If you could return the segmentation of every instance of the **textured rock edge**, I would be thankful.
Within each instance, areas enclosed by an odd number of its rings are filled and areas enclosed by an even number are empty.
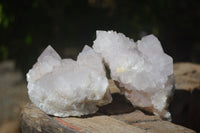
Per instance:
[[[194,131],[190,129],[177,125],[174,124],[170,122],[161,120],[159,117],[146,115],[140,111],[137,110],[133,112],[119,115],[113,115],[109,116],[102,114],[100,114],[83,118],[72,117],[62,118],[55,117],[47,115],[34,105],[32,104],[27,104],[24,108],[21,114],[21,120],[20,120],[22,132],[25,133],[30,133],[32,132],[37,133],[41,132],[50,133],[50,132],[61,133],[67,132],[72,133],[78,132],[81,133],[87,132],[88,133],[96,132],[113,133],[117,131],[118,132],[127,132],[148,133],[146,132],[160,133],[164,131],[167,133],[181,132],[188,133],[194,133]]]

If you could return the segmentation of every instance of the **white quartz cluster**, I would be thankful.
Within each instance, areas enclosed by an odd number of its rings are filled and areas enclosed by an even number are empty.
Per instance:
[[[130,39],[123,34],[112,31],[97,31],[96,39],[94,43],[93,47],[96,52],[101,54],[105,62],[110,68],[111,74],[112,79],[118,82],[120,87],[124,89],[123,90],[128,100],[130,100],[132,104],[138,107],[142,108],[155,114],[159,115],[164,118],[170,118],[170,114],[167,110],[167,100],[171,93],[173,86],[173,60],[169,55],[165,54],[159,41],[154,35],[149,35],[144,37],[136,42],[134,40]]]
[[[61,117],[70,116],[77,116],[89,114],[94,113],[98,110],[97,106],[101,106],[110,103],[112,100],[110,93],[107,89],[108,85],[108,81],[105,75],[104,65],[103,65],[101,56],[88,46],[85,46],[83,50],[79,55],[77,61],[70,59],[62,59],[51,46],[48,46],[40,56],[37,61],[37,62],[33,67],[27,74],[28,88],[28,93],[30,98],[32,102],[42,110],[48,114]]]
[[[29,96],[32,102],[42,110],[48,114],[61,117],[70,116],[79,116],[94,113],[98,110],[97,106],[101,106],[110,103],[112,100],[108,87],[108,81],[105,74],[103,60],[109,68],[111,72],[111,77],[119,86],[124,93],[128,100],[130,100],[133,105],[165,118],[170,118],[170,114],[167,109],[168,105],[168,98],[170,97],[172,90],[174,81],[173,72],[173,60],[169,55],[165,54],[159,41],[155,36],[151,35],[146,36],[136,42],[134,40],[130,39],[123,34],[112,31],[97,31],[97,37],[94,42],[93,49],[86,45],[83,50],[78,56],[77,61],[70,59],[62,59],[51,46],[48,46],[40,56],[38,60],[31,70],[27,73],[28,91]]]

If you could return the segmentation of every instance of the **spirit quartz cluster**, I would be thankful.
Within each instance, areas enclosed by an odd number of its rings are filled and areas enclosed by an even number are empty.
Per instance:
[[[79,116],[94,113],[98,110],[97,106],[101,106],[111,102],[112,100],[110,93],[107,89],[108,85],[108,81],[105,75],[104,66],[102,62],[102,58],[94,50],[88,46],[85,46],[83,50],[79,55],[77,61],[70,59],[62,59],[51,46],[48,46],[40,56],[37,62],[33,67],[27,74],[28,88],[28,93],[31,101],[42,110],[48,114],[61,117],[70,116]]]
[[[159,41],[154,35],[149,35],[144,37],[136,42],[134,40],[130,39],[123,34],[110,31],[97,31],[97,37],[94,43],[93,47],[96,52],[101,54],[104,60],[109,67],[111,72],[111,78],[117,82],[124,92],[126,97],[133,105],[144,109],[155,114],[157,114],[164,118],[170,118],[170,114],[167,110],[167,102],[168,98],[171,94],[171,91],[173,87],[173,60],[169,55],[165,54]]]
[[[171,94],[174,80],[173,75],[173,61],[171,57],[165,54],[160,43],[156,37],[152,35],[145,36],[140,40],[134,43],[134,40],[130,39],[123,34],[112,31],[97,31],[97,36],[93,45],[93,49],[86,45],[83,50],[79,55],[77,61],[69,59],[62,59],[49,45],[39,57],[37,62],[27,74],[28,86],[28,93],[32,102],[42,110],[47,113],[52,115],[64,117],[65,116],[79,116],[94,113],[98,110],[97,106],[101,106],[110,103],[112,99],[108,89],[108,81],[105,75],[105,70],[102,61],[108,66],[111,72],[111,77],[119,86],[124,93],[127,99],[135,106],[143,109],[165,118],[170,118],[170,114],[167,110],[168,100]]]

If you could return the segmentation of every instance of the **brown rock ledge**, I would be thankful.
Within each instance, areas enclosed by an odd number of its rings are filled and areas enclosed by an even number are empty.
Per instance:
[[[172,122],[193,129],[198,132],[200,132],[200,65],[198,64],[191,63],[187,62],[181,62],[179,63],[175,63],[174,66],[175,85],[175,89],[173,99],[170,104],[169,108],[172,118]]]
[[[115,115],[111,115],[109,116],[102,113],[98,113],[90,116],[80,117],[82,118],[75,117],[71,117],[61,118],[50,116],[43,112],[34,105],[32,104],[27,104],[24,108],[21,114],[21,128],[23,133],[53,133],[51,132],[58,133],[175,133],[173,132],[180,133],[196,133],[192,130],[178,125],[173,124],[170,122],[161,120],[159,117],[155,116],[146,115],[140,111],[136,110],[130,113],[121,114]]]

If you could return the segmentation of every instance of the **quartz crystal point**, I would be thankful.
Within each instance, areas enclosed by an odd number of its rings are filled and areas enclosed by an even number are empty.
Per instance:
[[[48,114],[61,117],[70,116],[76,116],[85,115],[89,114],[94,113],[98,110],[97,106],[101,106],[110,103],[112,100],[110,93],[107,89],[108,85],[108,81],[105,75],[104,65],[103,65],[101,56],[95,52],[93,49],[86,45],[83,50],[78,56],[77,62],[71,59],[61,59],[54,49],[49,45],[39,57],[36,63],[31,70],[27,73],[28,89],[28,93],[31,101],[43,111]]]
[[[149,35],[144,37],[140,40],[134,43],[134,40],[130,39],[121,33],[117,33],[113,31],[97,31],[96,39],[94,43],[93,47],[96,52],[101,54],[106,64],[108,65],[111,72],[111,78],[117,82],[124,92],[128,100],[130,100],[133,105],[160,116],[164,118],[170,119],[170,114],[167,110],[168,102],[168,98],[171,94],[174,80],[173,75],[173,60],[169,55],[165,54],[159,41],[154,35]]]

